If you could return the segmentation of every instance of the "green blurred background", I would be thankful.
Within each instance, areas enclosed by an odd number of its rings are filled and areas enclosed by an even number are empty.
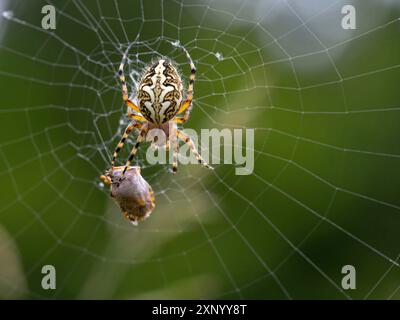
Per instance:
[[[0,298],[141,299],[207,298],[212,299],[398,299],[400,295],[399,247],[400,241],[400,105],[400,41],[400,1],[263,0],[253,1],[143,1],[129,0],[103,1],[1,1],[0,10],[9,12],[0,18]],[[220,164],[213,173],[194,165],[180,166],[176,177],[169,174],[166,166],[150,166],[145,160],[145,147],[138,155],[143,175],[155,189],[157,206],[150,218],[135,228],[126,222],[97,177],[110,165],[110,156],[127,122],[116,73],[123,51],[133,42],[126,71],[134,78],[147,63],[163,54],[175,60],[186,82],[189,68],[181,49],[171,46],[170,41],[179,41],[190,52],[198,69],[193,112],[186,128],[255,128],[255,167],[252,175],[236,177],[234,165]],[[57,8],[57,30],[41,29],[41,7],[51,3]],[[45,264],[55,265],[57,273],[57,290],[43,290],[41,268]],[[343,290],[341,268],[349,263],[357,269],[357,286],[356,290]],[[356,7],[357,26],[356,30],[343,30],[341,9],[346,3]],[[119,158],[125,160],[129,148]]]

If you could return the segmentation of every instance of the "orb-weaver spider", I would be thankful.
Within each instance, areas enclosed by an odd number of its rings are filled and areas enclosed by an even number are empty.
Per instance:
[[[195,81],[196,68],[187,50],[182,48],[188,58],[191,70],[186,99],[183,101],[183,86],[181,78],[176,69],[170,61],[162,58],[148,67],[143,74],[138,87],[137,98],[139,106],[136,106],[129,98],[125,77],[123,73],[124,65],[127,59],[127,50],[124,55],[118,71],[119,78],[122,86],[122,95],[124,103],[132,113],[128,112],[128,116],[133,120],[127,127],[114,152],[111,164],[114,168],[116,158],[118,154],[132,130],[137,128],[139,132],[135,144],[132,149],[121,176],[121,179],[129,167],[138,150],[140,143],[145,140],[147,133],[152,129],[161,129],[165,133],[167,140],[167,148],[171,145],[173,152],[173,157],[172,172],[176,174],[179,143],[178,138],[188,145],[191,150],[200,164],[208,168],[212,169],[199,154],[191,138],[186,134],[177,128],[177,124],[183,124],[188,121],[192,107],[193,91],[194,79]]]

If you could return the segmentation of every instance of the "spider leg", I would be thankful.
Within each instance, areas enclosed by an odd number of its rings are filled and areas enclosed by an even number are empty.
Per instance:
[[[215,169],[207,163],[201,156],[197,150],[192,140],[188,135],[181,131],[182,130],[177,129],[177,135],[181,140],[187,144],[195,156],[199,164],[200,164],[209,169]]]
[[[144,122],[148,121],[143,117],[144,116],[133,114],[128,114],[128,117],[137,121]]]
[[[173,154],[172,172],[174,175],[177,171],[177,161],[179,145],[177,134],[177,129],[178,131],[176,124],[174,124],[173,127],[173,129],[170,136],[170,143],[172,144]]]
[[[175,117],[173,120],[174,122],[178,124],[182,124],[186,123],[189,117]]]
[[[115,161],[118,154],[122,148],[126,140],[131,132],[134,128],[140,129],[142,125],[140,122],[133,122],[127,126],[124,133],[115,150],[113,156],[111,163],[112,167],[114,167]]]
[[[188,58],[191,70],[191,73],[189,77],[189,83],[187,93],[187,97],[185,101],[182,104],[178,112],[178,114],[185,112],[184,116],[185,122],[186,122],[189,117],[192,107],[193,94],[193,90],[196,73],[196,68],[188,52],[184,47],[183,49],[187,57]]]
[[[168,151],[170,150],[170,141],[168,140],[165,144],[165,150]]]
[[[121,82],[122,88],[122,94],[123,100],[126,106],[139,113],[140,113],[140,109],[129,99],[128,88],[127,90],[125,75],[124,77],[123,71],[126,59],[127,59],[127,57],[126,52],[123,56],[123,58],[118,71],[119,78]]]
[[[185,112],[183,118],[189,118],[190,113],[192,109],[192,102],[193,96],[191,96],[189,101],[189,98],[182,104],[177,114],[181,114],[181,113]]]
[[[131,151],[130,155],[126,163],[123,171],[121,175],[121,179],[122,179],[126,171],[130,165],[137,152],[138,148],[140,144],[145,138],[148,131],[148,126],[146,125],[147,126],[142,126],[139,132],[139,134],[136,140],[136,142],[134,146]]]

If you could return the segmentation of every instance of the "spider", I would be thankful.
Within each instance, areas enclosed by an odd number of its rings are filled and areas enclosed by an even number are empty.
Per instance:
[[[191,71],[186,99],[183,99],[183,86],[181,78],[171,61],[163,58],[148,66],[141,77],[138,88],[137,97],[139,107],[133,103],[129,98],[125,77],[123,73],[124,65],[127,58],[127,50],[124,55],[118,71],[119,78],[122,86],[122,96],[124,103],[128,108],[128,117],[132,119],[131,123],[126,127],[125,131],[114,152],[111,164],[114,167],[117,156],[129,135],[133,129],[138,129],[138,136],[123,170],[121,180],[129,167],[138,150],[140,143],[144,141],[149,130],[154,129],[161,129],[165,134],[167,139],[166,143],[167,149],[171,146],[173,153],[172,173],[177,173],[177,161],[179,145],[179,139],[186,143],[195,156],[198,162],[209,169],[213,169],[201,156],[197,150],[191,138],[177,127],[178,124],[182,125],[188,121],[192,107],[193,93],[193,88],[196,72],[196,68],[187,50],[183,49],[189,61]]]

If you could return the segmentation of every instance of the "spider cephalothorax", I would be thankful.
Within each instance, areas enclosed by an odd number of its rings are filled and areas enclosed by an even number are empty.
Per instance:
[[[199,163],[206,167],[211,168],[202,158],[196,149],[194,144],[190,137],[182,131],[177,128],[177,124],[184,124],[189,118],[192,105],[193,93],[193,86],[195,78],[196,69],[192,60],[187,50],[183,48],[190,63],[191,71],[187,93],[184,100],[182,79],[174,66],[169,60],[163,58],[152,64],[146,69],[142,76],[138,87],[137,96],[138,106],[133,103],[129,98],[127,87],[123,70],[127,55],[127,51],[124,55],[118,72],[122,87],[122,94],[124,102],[129,109],[128,115],[132,120],[125,130],[123,137],[118,144],[113,156],[112,163],[113,168],[118,153],[123,146],[127,138],[133,129],[137,129],[139,132],[134,146],[127,161],[121,176],[122,178],[131,163],[138,150],[139,145],[146,137],[148,131],[154,128],[158,128],[164,131],[168,139],[167,146],[173,150],[173,159],[172,170],[175,174],[177,170],[177,157],[179,145],[179,139],[188,144]]]

